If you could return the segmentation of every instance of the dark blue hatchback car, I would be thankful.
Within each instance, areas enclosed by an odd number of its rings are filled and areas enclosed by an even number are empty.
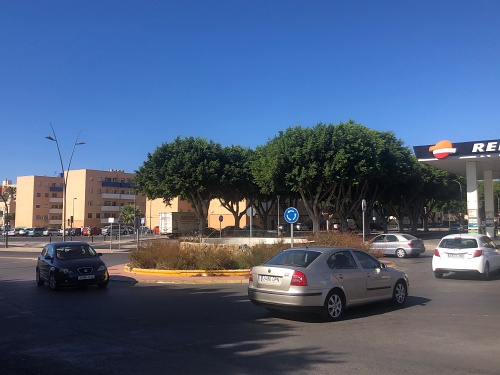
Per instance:
[[[46,244],[38,258],[36,268],[36,283],[41,286],[47,282],[51,290],[57,290],[64,286],[81,286],[96,285],[101,288],[107,287],[109,280],[109,274],[106,265],[101,259],[102,254],[96,252],[87,242],[69,242],[55,242]]]

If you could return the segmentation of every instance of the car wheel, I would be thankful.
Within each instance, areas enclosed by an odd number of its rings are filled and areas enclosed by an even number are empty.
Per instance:
[[[60,289],[60,287],[58,283],[54,273],[51,273],[49,277],[49,286],[51,290],[55,291]]]
[[[490,271],[489,264],[488,261],[485,265],[484,270],[484,272],[480,274],[481,280],[486,281],[488,281],[490,278]]]
[[[110,274],[106,273],[106,279],[102,282],[101,282],[96,285],[100,288],[104,288],[107,287],[107,286],[109,282],[109,275]]]
[[[328,295],[325,302],[323,310],[323,314],[322,314],[324,318],[330,321],[334,321],[339,320],[342,315],[344,311],[345,306],[345,299],[343,295],[339,290],[332,290]]]
[[[434,271],[434,276],[437,278],[442,278],[443,276],[443,272],[441,271]]]
[[[406,255],[406,251],[405,253],[404,249],[397,249],[396,252],[396,256],[399,258],[404,258]]]
[[[398,281],[395,286],[393,292],[393,297],[392,299],[394,304],[399,306],[405,303],[407,296],[407,288],[406,284],[402,281]]]
[[[36,281],[37,285],[41,286],[45,285],[44,284],[43,278],[42,280],[40,276],[40,271],[37,267],[36,272]]]

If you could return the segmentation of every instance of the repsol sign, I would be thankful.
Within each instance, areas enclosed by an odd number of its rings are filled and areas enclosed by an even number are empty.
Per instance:
[[[442,140],[433,145],[418,146],[414,146],[414,150],[415,154],[418,159],[445,159],[448,157],[455,157],[478,156],[487,154],[491,154],[500,156],[500,140],[475,141],[471,142],[453,143],[447,140]]]

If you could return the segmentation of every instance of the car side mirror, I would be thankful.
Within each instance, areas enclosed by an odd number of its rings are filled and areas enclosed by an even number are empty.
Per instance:
[[[98,256],[103,256],[103,253],[97,253]]]
[[[387,267],[385,263],[380,262],[380,268],[383,269]]]

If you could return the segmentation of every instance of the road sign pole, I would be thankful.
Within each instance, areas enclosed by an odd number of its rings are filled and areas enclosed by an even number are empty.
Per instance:
[[[297,222],[298,218],[299,218],[299,214],[297,209],[293,207],[290,207],[286,209],[284,213],[284,217],[287,223],[291,225],[290,235],[291,234],[290,238],[291,242],[291,246],[293,249],[293,223]]]

